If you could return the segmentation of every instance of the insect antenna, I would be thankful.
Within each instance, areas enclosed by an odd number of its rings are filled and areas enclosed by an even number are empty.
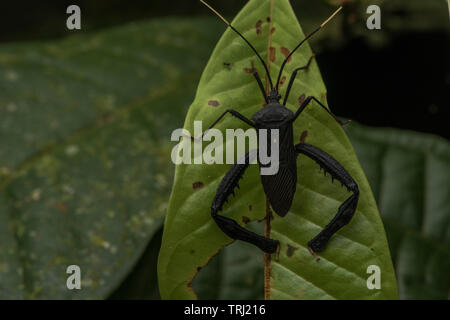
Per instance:
[[[286,63],[296,50],[304,43],[323,27],[331,20],[342,10],[342,6],[341,6],[328,18],[318,27],[313,31],[306,36],[290,53],[285,59],[283,62],[279,72],[276,84],[276,88],[278,88],[281,76]]]
[[[207,3],[203,0],[200,0],[201,4],[202,3],[221,19],[225,24],[229,27],[243,39],[254,52],[257,56],[263,65],[269,80],[271,90],[273,89],[273,85],[267,65],[257,51],[249,41],[237,30],[220,14],[213,8]]]

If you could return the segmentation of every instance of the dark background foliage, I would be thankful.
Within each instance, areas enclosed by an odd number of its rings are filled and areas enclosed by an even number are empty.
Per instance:
[[[367,125],[396,127],[437,134],[448,138],[447,122],[450,114],[448,106],[450,88],[448,18],[445,1],[404,1],[394,0],[384,3],[382,9],[382,30],[361,32],[360,25],[364,18],[364,1],[333,1],[347,3],[347,17],[341,23],[342,36],[319,44],[321,49],[317,59],[328,90],[328,99],[335,113]],[[82,33],[90,32],[113,25],[119,25],[127,22],[165,16],[183,16],[212,15],[197,0],[147,1],[142,0],[124,1],[113,0],[81,1],[6,1],[1,4],[0,37],[1,42],[48,39],[63,36],[80,31],[69,31],[65,27],[67,5],[78,4],[82,9]],[[326,2],[300,0],[291,2],[302,24],[306,24],[306,30],[311,30],[314,26],[307,23],[317,17],[326,17],[332,8]],[[245,3],[241,0],[215,0],[214,5],[226,16],[233,17]],[[381,45],[374,44],[369,37],[376,37],[383,40]]]

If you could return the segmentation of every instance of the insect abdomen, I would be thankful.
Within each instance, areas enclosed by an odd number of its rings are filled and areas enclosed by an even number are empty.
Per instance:
[[[277,174],[273,175],[261,175],[261,178],[264,190],[275,213],[282,217],[286,215],[290,208],[296,191],[297,173],[296,163],[294,162],[290,164],[280,164],[280,166]]]
[[[274,175],[260,175],[265,192],[274,211],[281,217],[285,216],[290,209],[296,189],[297,177],[297,170],[296,161],[297,157],[295,149],[293,147],[293,129],[291,124],[279,127],[279,163],[278,172]]]

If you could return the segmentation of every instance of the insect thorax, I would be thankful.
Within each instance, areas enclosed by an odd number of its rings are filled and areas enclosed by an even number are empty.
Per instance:
[[[272,102],[267,105],[257,112],[251,118],[259,128],[277,128],[284,125],[292,119],[294,115],[293,112],[288,109],[282,105],[276,102]]]

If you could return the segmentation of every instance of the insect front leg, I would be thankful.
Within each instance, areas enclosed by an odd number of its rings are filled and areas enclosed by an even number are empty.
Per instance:
[[[295,146],[297,153],[302,153],[315,161],[327,172],[331,174],[332,178],[341,182],[347,189],[353,193],[350,197],[341,204],[336,215],[322,231],[308,243],[310,249],[315,252],[319,252],[325,249],[326,245],[333,234],[334,234],[351,220],[356,210],[359,197],[359,191],[357,183],[339,162],[322,150],[309,144],[301,143]]]
[[[249,119],[240,113],[232,109],[226,109],[220,116],[202,133],[200,137],[195,138],[191,136],[185,136],[193,141],[200,141],[208,131],[209,130],[213,128],[224,116],[228,113],[239,119],[244,122],[253,127],[255,127],[255,124]]]
[[[239,225],[237,222],[232,219],[219,215],[218,212],[222,210],[222,206],[226,202],[229,195],[234,193],[235,187],[238,187],[238,182],[251,162],[257,158],[257,150],[255,149],[248,152],[235,164],[231,167],[222,180],[217,190],[211,206],[211,215],[221,230],[232,239],[244,241],[253,244],[265,252],[270,254],[276,252],[279,244],[278,240],[269,239],[248,230]]]
[[[284,107],[285,106],[289,95],[290,91],[295,79],[298,72],[298,71],[308,69],[309,66],[312,60],[315,56],[316,55],[312,55],[309,59],[306,65],[302,67],[296,68],[293,72],[289,81],[288,86],[286,91],[285,96],[283,103]]]
[[[295,114],[292,121],[295,121],[297,118],[310,103],[313,99],[316,102],[326,111],[341,125],[345,125],[348,121],[344,123],[337,118],[325,105],[316,98],[313,96],[308,96],[303,102],[298,109]]]

